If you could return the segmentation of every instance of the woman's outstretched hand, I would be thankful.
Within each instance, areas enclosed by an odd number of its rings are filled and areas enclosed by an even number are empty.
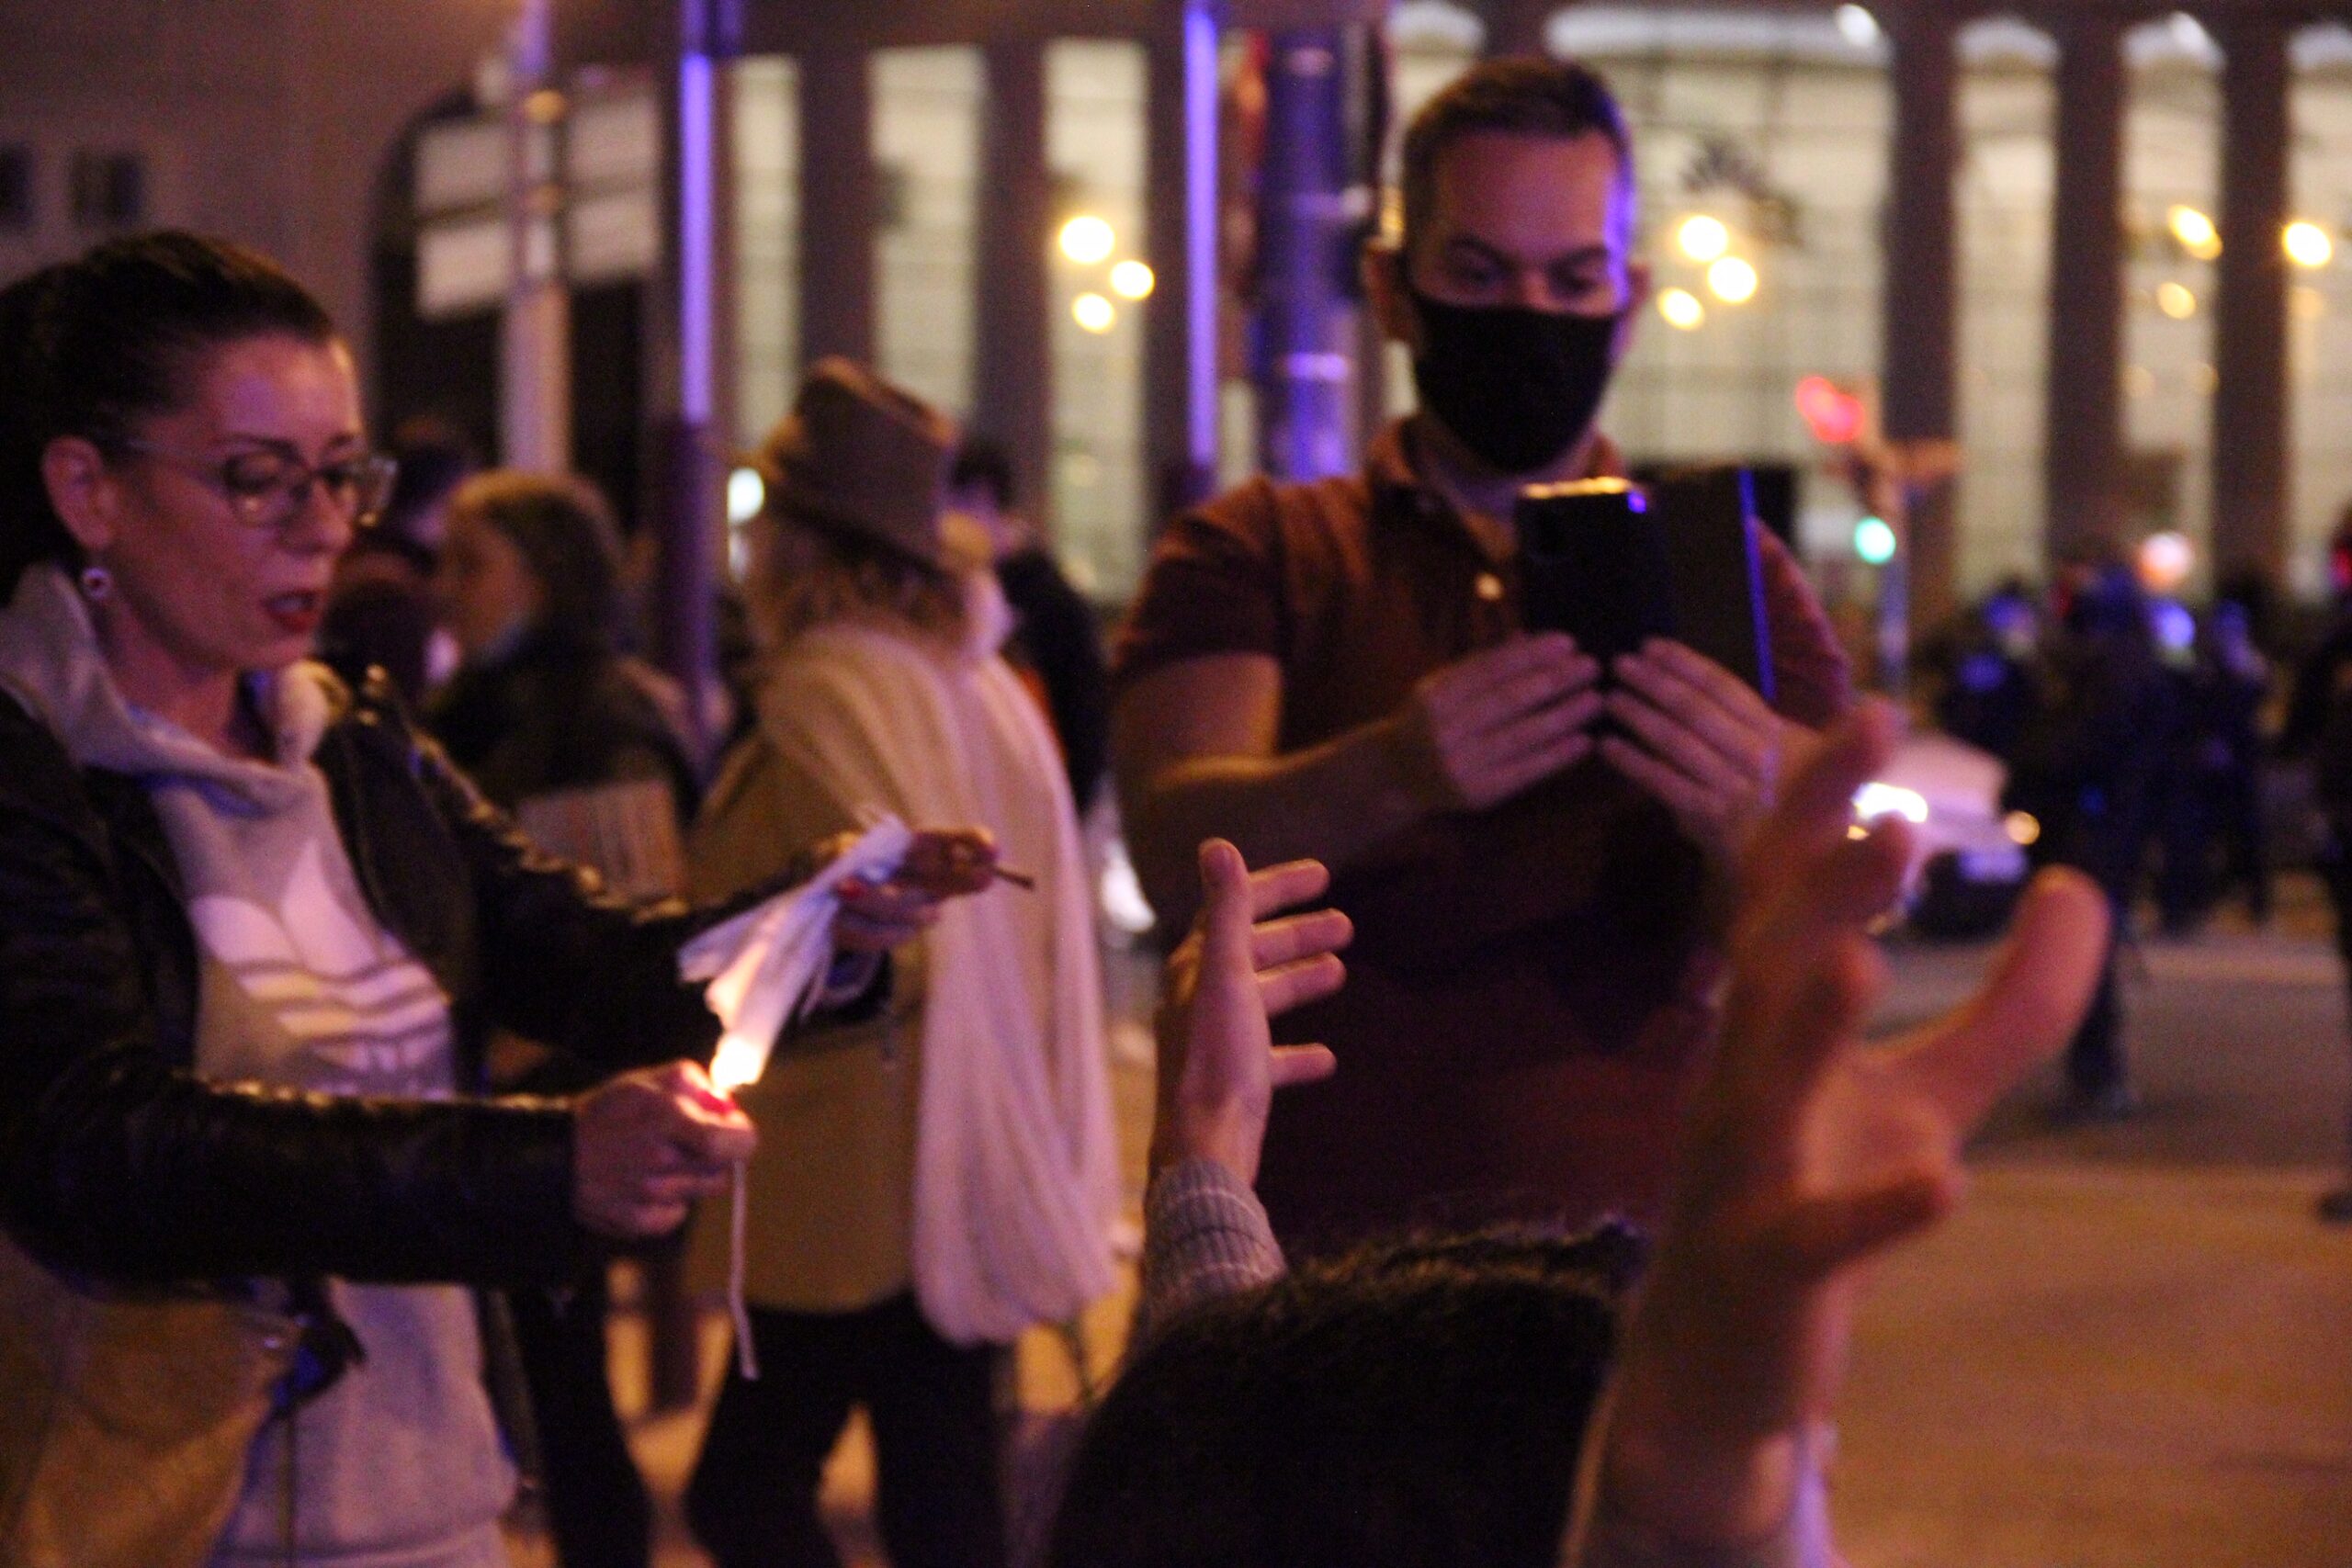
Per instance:
[[[1870,931],[1901,891],[1908,830],[1895,820],[1855,831],[1849,801],[1891,755],[1898,728],[1892,710],[1872,704],[1834,728],[1796,771],[1747,845],[1722,1039],[1686,1122],[1677,1183],[1656,1264],[1634,1312],[1621,1368],[1602,1483],[1605,1508],[1686,1542],[1752,1542],[1787,1519],[1807,1426],[1835,1407],[1857,1279],[1865,1263],[1946,1216],[1962,1194],[1963,1142],[2004,1092],[2063,1045],[2088,1003],[2103,954],[2108,907],[2095,886],[2075,872],[2045,872],[2026,895],[2007,948],[1975,997],[1951,1014],[1897,1041],[1864,1044],[1860,1031],[1885,978]]]
[[[1329,1077],[1337,1063],[1324,1045],[1273,1046],[1269,1017],[1336,992],[1344,982],[1344,966],[1336,954],[1353,936],[1347,916],[1326,908],[1276,919],[1282,911],[1319,897],[1329,888],[1329,872],[1317,861],[1290,862],[1250,874],[1234,844],[1211,839],[1199,851],[1204,899],[1192,931],[1168,960],[1157,1022],[1157,1099],[1149,1162],[1154,1172],[1194,1156],[1217,1160],[1245,1184],[1254,1183],[1273,1090]]]
[[[888,879],[877,883],[852,877],[836,888],[841,903],[833,931],[836,948],[844,953],[883,953],[911,940],[933,924],[944,901],[982,892],[998,880],[999,854],[992,834],[983,828],[926,829],[918,832],[901,865]]]

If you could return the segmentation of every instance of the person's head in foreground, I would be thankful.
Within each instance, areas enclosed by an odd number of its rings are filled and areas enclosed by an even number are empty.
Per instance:
[[[1579,1239],[1500,1234],[1377,1245],[1305,1269],[1258,1292],[1211,1303],[1176,1319],[1125,1371],[1089,1426],[1054,1541],[1057,1565],[1402,1563],[1547,1564],[1556,1557],[1587,1420],[1602,1385],[1616,1326],[1617,1302],[1637,1250],[1629,1232],[1608,1230]]]
[[[1647,271],[1633,255],[1635,202],[1630,140],[1621,110],[1600,77],[1575,62],[1515,57],[1478,64],[1429,100],[1407,128],[1402,149],[1402,236],[1366,254],[1367,299],[1385,333],[1411,352],[1421,409],[1442,427],[1446,457],[1479,473],[1541,478],[1567,477],[1580,467],[1593,420],[1649,289]]]
[[[1958,1199],[1963,1139],[2008,1087],[2062,1045],[2087,1001],[2104,948],[2104,900],[2079,874],[2044,873],[2022,904],[2008,947],[1976,996],[1947,1018],[1865,1048],[1860,1032],[1883,980],[1870,931],[1900,894],[1912,844],[1899,820],[1852,835],[1851,796],[1892,754],[1894,721],[1875,705],[1839,724],[1786,778],[1778,804],[1746,845],[1723,1037],[1686,1117],[1675,1196],[1640,1294],[1621,1325],[1611,1298],[1623,1245],[1604,1241],[1406,1245],[1248,1289],[1178,1314],[1142,1344],[1082,1438],[1053,1542],[1058,1567],[1250,1568],[1285,1564],[1702,1563],[1723,1550],[1776,1541],[1826,1563],[1826,1526],[1799,1502],[1809,1491],[1811,1427],[1835,1412],[1856,1268],[1943,1217]],[[1246,874],[1230,845],[1204,846],[1205,911],[1172,964],[1153,1156],[1156,1174],[1206,1160],[1250,1182],[1272,1089],[1333,1070],[1320,1047],[1270,1047],[1264,1014],[1336,985],[1335,937],[1266,916],[1322,888],[1294,865]]]

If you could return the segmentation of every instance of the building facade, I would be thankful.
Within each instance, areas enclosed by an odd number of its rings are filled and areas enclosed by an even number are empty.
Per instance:
[[[948,0],[924,5],[738,1],[724,84],[724,425],[748,442],[779,413],[801,364],[823,351],[863,355],[1008,444],[1075,575],[1111,600],[1134,581],[1155,517],[1175,494],[1252,464],[1272,404],[1250,328],[1260,288],[1249,186],[1266,173],[1268,38],[1363,39],[1379,23],[1380,115],[1353,114],[1336,223],[1375,221],[1370,182],[1409,110],[1479,53],[1541,47],[1587,59],[1613,80],[1634,122],[1645,231],[1662,293],[1604,418],[1638,458],[1741,457],[1794,466],[1806,550],[1828,568],[1862,507],[1796,409],[1796,382],[1819,375],[1866,394],[1890,439],[1958,443],[1958,476],[1918,491],[1910,544],[1926,612],[2069,552],[2172,529],[2198,543],[2208,577],[2245,566],[2315,593],[2320,543],[2352,491],[2352,293],[2339,249],[2352,217],[2352,6],[2298,0],[2199,0],[2185,11],[2106,0],[1672,5],[1241,0],[1215,40],[1218,189],[1200,186],[1200,6],[1179,0]],[[176,221],[238,234],[277,252],[321,290],[368,356],[416,325],[379,286],[391,185],[410,180],[419,118],[466,95],[514,10],[508,0],[347,6],[321,0],[96,0],[76,8],[0,2],[0,273],[73,250],[113,228]],[[659,68],[660,5],[557,0],[568,62]],[[1408,369],[1356,334],[1320,373],[1348,378],[1347,441],[1410,398]],[[496,376],[494,358],[424,355],[454,377]],[[397,417],[422,395],[406,370],[379,412]],[[1216,229],[1211,247],[1185,243],[1188,218]]]

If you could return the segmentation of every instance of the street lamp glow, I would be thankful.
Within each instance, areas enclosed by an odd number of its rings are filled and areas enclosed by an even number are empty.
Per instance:
[[[1713,262],[1726,254],[1731,242],[1730,231],[1720,220],[1702,214],[1687,218],[1678,230],[1678,243],[1684,255],[1694,263],[1706,264]]]
[[[1125,299],[1138,300],[1150,296],[1156,285],[1156,277],[1151,268],[1142,261],[1130,259],[1119,262],[1110,270],[1109,280],[1112,290]]]
[[[2211,217],[2197,209],[2182,204],[2176,204],[2167,210],[2167,227],[2175,238],[2190,255],[2201,260],[2211,260],[2220,255],[2222,245],[2218,231]]]
[[[1871,11],[1861,5],[1849,3],[1839,6],[1835,15],[1836,24],[1840,34],[1849,44],[1856,48],[1866,48],[1877,42],[1881,36],[1881,27]]]
[[[2175,592],[2188,577],[2195,564],[2195,546],[2184,534],[2168,530],[2149,536],[2141,544],[2138,554],[2138,574],[2143,586],[2154,594],[2167,595]]]
[[[727,513],[730,523],[739,526],[748,523],[759,514],[764,503],[765,492],[763,477],[756,468],[746,466],[734,468],[729,476],[726,493]]]
[[[2281,239],[2288,258],[2304,268],[2314,269],[2327,265],[2333,258],[2335,248],[2333,240],[2325,230],[2318,224],[2306,220],[2297,220],[2287,225]]]
[[[1102,295],[1090,291],[1079,295],[1072,302],[1071,310],[1073,318],[1080,328],[1091,333],[1101,334],[1109,332],[1115,321],[1115,310],[1111,301]]]
[[[1727,255],[1716,261],[1709,267],[1707,277],[1709,287],[1718,299],[1728,304],[1742,304],[1753,299],[1760,284],[1757,269],[1743,258]]]
[[[1658,313],[1672,326],[1680,331],[1692,331],[1704,324],[1705,309],[1702,301],[1688,290],[1679,288],[1669,288],[1660,292],[1657,301]]]
[[[1079,216],[1067,220],[1058,232],[1058,248],[1069,261],[1083,265],[1099,264],[1109,256],[1116,246],[1116,237],[1111,224],[1097,216]]]
[[[2174,320],[2184,321],[2195,316],[2198,307],[2197,296],[2188,288],[2176,281],[2165,281],[2158,286],[2155,296],[2157,305],[2162,313]]]

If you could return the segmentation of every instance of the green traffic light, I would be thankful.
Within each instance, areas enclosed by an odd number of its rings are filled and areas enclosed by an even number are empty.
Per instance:
[[[1897,550],[1897,539],[1894,528],[1882,518],[1873,515],[1861,518],[1854,527],[1853,547],[1858,557],[1864,562],[1874,566],[1885,564],[1893,559]]]

